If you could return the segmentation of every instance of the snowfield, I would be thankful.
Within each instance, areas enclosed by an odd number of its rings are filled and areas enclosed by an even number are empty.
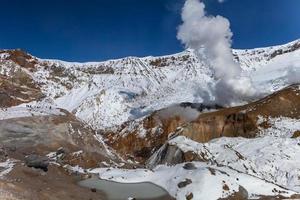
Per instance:
[[[300,160],[298,157],[300,150],[300,139],[284,138],[275,138],[271,136],[264,136],[266,137],[252,139],[238,138],[224,138],[216,139],[208,143],[203,144],[195,142],[186,138],[179,137],[170,141],[170,144],[176,145],[185,152],[190,151],[196,152],[199,155],[207,155],[205,158],[211,162],[220,165],[225,166],[240,172],[252,175],[257,177],[285,187],[295,191],[300,192],[300,182],[299,178],[300,168]]]
[[[3,161],[5,162],[0,162],[0,179],[2,178],[12,170],[14,165],[15,165],[13,160],[7,159],[9,160]],[[0,193],[1,195],[1,191]]]
[[[30,102],[32,103],[27,103],[16,106],[11,107],[7,108],[0,108],[0,120],[4,120],[13,118],[28,117],[38,116],[57,115],[64,115],[64,114],[60,109],[55,107],[55,106],[50,104],[46,104],[42,102]]]

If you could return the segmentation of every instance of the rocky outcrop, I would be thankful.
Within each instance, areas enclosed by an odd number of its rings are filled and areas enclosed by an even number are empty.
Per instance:
[[[243,106],[221,109],[219,111],[202,114],[195,120],[182,126],[182,129],[177,133],[198,142],[207,142],[212,139],[225,136],[228,137],[243,137],[250,138],[255,137],[258,131],[258,128],[268,128],[268,121],[259,124],[259,119],[260,117],[268,119],[270,117],[287,117],[299,119],[300,117],[300,92],[299,85],[292,85],[260,100]]]
[[[44,97],[41,91],[40,87],[33,79],[29,73],[35,70],[35,65],[37,61],[34,57],[20,50],[11,50],[9,51],[0,51],[0,53],[6,53],[7,57],[0,60],[0,107],[4,108],[5,107],[9,107],[29,102],[36,100],[39,100]]]
[[[201,143],[207,142],[215,138],[224,137],[240,137],[251,138],[256,137],[259,130],[269,127],[268,120],[269,117],[281,117],[300,118],[300,92],[299,85],[292,85],[281,90],[258,101],[246,105],[229,108],[224,108],[216,107],[220,109],[212,112],[200,113],[204,109],[200,106],[195,106],[192,104],[183,104],[179,106],[193,107],[194,111],[192,119],[186,116],[191,116],[191,110],[181,110],[181,112],[174,112],[177,110],[168,108],[155,112],[149,116],[142,120],[125,123],[117,132],[121,134],[116,134],[116,132],[110,132],[105,134],[106,142],[123,156],[127,158],[133,158],[143,163],[158,149],[162,147],[157,153],[159,152],[161,159],[153,161],[157,164],[168,163],[172,163],[168,154],[172,151],[172,155],[176,152],[176,159],[181,159],[177,155],[181,155],[177,149],[171,146],[163,146],[165,143],[171,135],[182,135]],[[192,152],[189,154],[185,154],[185,161],[201,159],[196,157]],[[265,118],[265,122],[259,122],[259,118]],[[148,161],[147,165],[153,166]]]
[[[166,142],[163,146],[154,153],[145,163],[146,167],[151,169],[157,166],[162,164],[169,165],[175,165],[181,163],[187,162],[187,168],[191,165],[192,165],[191,161],[200,161],[207,162],[207,156],[205,155],[200,155],[193,151],[183,151],[177,146]]]
[[[219,200],[247,200],[249,199],[247,190],[244,187],[240,186],[239,185],[239,190],[228,197],[224,198],[220,198]]]
[[[205,109],[213,109],[217,106],[205,106],[202,104],[198,104],[182,103],[182,104],[169,107],[155,112],[148,116],[142,120],[132,121],[125,123],[117,130],[113,132],[102,132],[102,133],[106,139],[106,143],[113,148],[119,153],[126,158],[134,158],[135,160],[143,163],[148,158],[165,143],[169,137],[171,133],[178,131],[182,125],[192,120],[197,118],[201,111]]]
[[[275,58],[277,56],[287,53],[295,51],[299,49],[300,49],[300,42],[296,42],[292,44],[291,45],[284,49],[278,49],[271,53],[270,55],[270,59]]]
[[[49,158],[45,156],[41,156],[33,154],[31,155],[29,155],[25,157],[25,162],[26,166],[31,167],[38,169],[41,169],[46,172],[48,171],[49,162]]]
[[[12,50],[0,50],[0,54],[6,53],[7,55],[5,59],[3,60],[12,61],[16,64],[25,68],[31,71],[35,69],[35,66],[38,62],[36,58],[31,55],[20,49],[16,49]]]
[[[80,200],[85,198],[96,199],[106,199],[105,195],[100,191],[92,192],[77,185],[77,181],[83,178],[79,173],[74,171],[71,167],[84,168],[94,168],[104,166],[102,163],[112,164],[121,162],[115,154],[105,147],[93,130],[87,125],[76,119],[74,115],[64,110],[60,111],[64,114],[58,115],[37,116],[0,120],[0,162],[9,160],[15,164],[3,180],[0,176],[0,190],[6,192],[0,198],[9,199],[30,199],[34,200],[53,199],[76,199]]]
[[[185,179],[185,180],[178,183],[177,187],[179,188],[183,188],[192,183],[192,180],[190,179]]]
[[[184,156],[184,152],[176,146],[174,145],[170,145],[167,143],[166,143],[158,150],[152,155],[146,163],[147,168],[153,168],[158,165],[161,164],[174,165],[180,163],[185,162]]]
[[[14,167],[14,168],[5,178],[0,180],[0,200],[62,200],[74,200],[93,199],[106,200],[107,198],[105,194],[101,191],[91,192],[90,189],[81,187],[76,182],[82,178],[79,175],[73,174],[58,166],[54,165],[50,165],[47,172],[46,172],[25,166],[18,162]]]
[[[8,157],[23,161],[34,168],[44,161],[41,156],[45,156],[51,153],[51,158],[57,160],[57,155],[61,164],[76,165],[87,168],[100,166],[101,162],[105,160],[108,164],[112,160],[117,161],[117,157],[110,153],[102,143],[98,141],[94,131],[85,124],[79,121],[71,114],[64,110],[64,115],[57,115],[41,116],[18,118],[9,119],[0,121],[0,132],[1,148],[6,151]],[[42,168],[47,167],[42,164]]]
[[[181,118],[176,116],[172,118],[166,119],[162,119],[157,116],[157,113],[154,113],[141,122],[129,122],[124,124],[120,129],[115,132],[104,132],[103,134],[106,139],[106,143],[127,159],[135,159],[136,161],[143,162],[147,159],[158,149],[167,141],[169,134],[175,131],[181,125],[185,123],[185,120]],[[136,126],[132,129],[128,127],[133,126],[131,125]],[[141,137],[141,132],[146,132],[142,135]],[[115,134],[120,133],[122,134]]]
[[[14,106],[18,105],[22,103],[27,103],[35,100],[39,100],[43,98],[44,96],[41,91],[39,87],[40,86],[35,85],[31,77],[27,74],[21,70],[17,70],[13,75],[9,77],[0,75],[0,107],[2,108]]]

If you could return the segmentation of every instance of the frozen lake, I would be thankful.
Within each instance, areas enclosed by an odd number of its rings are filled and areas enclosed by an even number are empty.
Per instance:
[[[79,182],[78,184],[83,187],[94,188],[103,192],[104,192],[109,200],[125,200],[129,198],[130,197],[140,200],[156,200],[160,199],[161,200],[165,200],[172,199],[169,195],[167,191],[166,191],[162,188],[154,184],[149,182],[135,183],[120,183],[112,181],[104,180],[103,180],[96,177],[88,179]]]

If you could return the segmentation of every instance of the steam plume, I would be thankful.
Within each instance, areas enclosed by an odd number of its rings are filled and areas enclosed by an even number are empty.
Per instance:
[[[216,78],[218,81],[214,90],[216,101],[216,103],[225,104],[233,104],[235,99],[244,99],[253,96],[255,92],[250,79],[246,77],[241,77],[241,68],[233,59],[231,48],[231,43],[232,33],[230,29],[230,22],[225,18],[221,16],[208,16],[205,11],[205,4],[197,0],[186,0],[182,12],[182,18],[183,24],[179,26],[177,37],[187,48],[194,49],[198,56],[201,56],[200,51],[203,51],[204,54],[208,63],[207,64],[212,67]]]

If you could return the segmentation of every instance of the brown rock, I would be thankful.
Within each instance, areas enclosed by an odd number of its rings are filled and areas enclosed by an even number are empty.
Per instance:
[[[226,184],[224,184],[222,188],[224,189],[222,190],[229,191],[229,186]]]
[[[188,193],[190,194],[186,195],[186,200],[190,200],[193,199],[193,193]]]
[[[300,137],[300,131],[295,131],[292,137],[292,138],[296,138]]]

